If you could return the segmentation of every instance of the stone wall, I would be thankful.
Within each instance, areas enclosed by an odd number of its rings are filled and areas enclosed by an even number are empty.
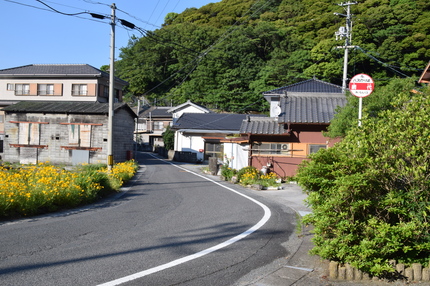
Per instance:
[[[421,281],[430,282],[430,267],[424,268],[421,264],[417,263],[412,264],[410,267],[406,267],[405,264],[399,263],[397,265],[396,261],[390,261],[391,264],[395,270],[392,279],[396,279],[405,280],[409,282],[416,281]],[[361,280],[373,280],[377,281],[380,279],[377,277],[372,277],[368,274],[361,271],[353,267],[348,264],[342,264],[333,261],[329,263],[329,279],[340,280],[354,281]]]

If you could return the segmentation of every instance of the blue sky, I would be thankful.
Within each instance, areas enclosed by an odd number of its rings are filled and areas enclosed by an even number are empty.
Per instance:
[[[0,70],[30,64],[89,64],[97,68],[110,62],[110,34],[111,28],[109,19],[98,20],[87,14],[75,16],[68,16],[53,12],[50,8],[35,0],[0,0],[0,10],[3,14],[0,18]],[[199,8],[209,3],[221,2],[218,0],[115,0],[108,2],[104,0],[40,0],[44,3],[61,12],[69,14],[83,12],[89,12],[109,16],[111,12],[111,6],[114,2],[117,8],[116,13],[117,18],[123,19],[132,23],[141,28],[148,30],[154,30],[160,27],[167,13],[173,12],[180,13],[186,9],[192,7]],[[115,58],[119,58],[119,48],[127,46],[129,38],[133,35],[142,36],[135,30],[126,30],[120,25],[116,25]]]

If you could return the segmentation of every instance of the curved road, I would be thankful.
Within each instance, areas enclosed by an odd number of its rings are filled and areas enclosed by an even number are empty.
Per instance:
[[[77,210],[0,224],[0,285],[231,285],[250,272],[288,254],[286,242],[294,231],[295,213],[274,202],[266,201],[262,198],[252,199],[254,195],[250,190],[222,182],[217,182],[165,161],[157,159],[146,153],[141,153],[139,160],[141,167],[135,178],[125,192],[104,202]]]

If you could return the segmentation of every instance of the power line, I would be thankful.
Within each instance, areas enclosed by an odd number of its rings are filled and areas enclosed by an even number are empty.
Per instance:
[[[85,11],[86,12],[70,13],[65,13],[57,10],[45,3],[39,0],[35,0],[38,2],[46,6],[52,10],[60,14],[70,16],[75,16],[83,14],[89,14],[89,12]]]

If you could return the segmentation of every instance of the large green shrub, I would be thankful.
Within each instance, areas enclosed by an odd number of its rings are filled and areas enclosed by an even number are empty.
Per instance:
[[[430,205],[430,96],[421,94],[411,95],[407,92],[398,95],[393,105],[395,109],[381,112],[378,118],[363,118],[362,127],[353,128],[342,141],[330,149],[322,150],[311,156],[311,161],[304,162],[299,170],[297,178],[308,194],[307,201],[313,212],[304,218],[304,222],[314,226],[314,247],[311,252],[324,258],[350,264],[374,275],[381,276],[394,271],[388,261],[392,259],[408,264],[418,262],[427,265],[430,257],[430,227],[429,223]]]

